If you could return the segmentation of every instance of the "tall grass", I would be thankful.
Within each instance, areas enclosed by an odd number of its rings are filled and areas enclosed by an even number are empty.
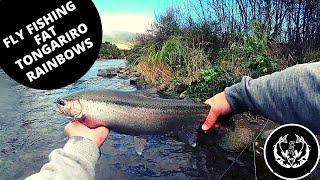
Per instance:
[[[150,43],[141,48],[137,55],[136,64],[137,71],[141,73],[145,80],[150,83],[159,87],[161,85],[165,85],[172,82],[178,85],[181,84],[190,84],[195,80],[199,79],[200,75],[200,70],[205,67],[209,65],[209,61],[208,61],[203,49],[193,46],[189,47],[187,43],[181,36],[173,36],[164,42],[162,46],[158,44],[154,44]]]

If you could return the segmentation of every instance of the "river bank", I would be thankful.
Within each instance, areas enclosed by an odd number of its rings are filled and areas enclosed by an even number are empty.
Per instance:
[[[223,120],[224,129],[212,129],[205,133],[199,127],[198,134],[198,148],[204,148],[209,149],[207,156],[211,152],[216,152],[222,159],[226,160],[226,164],[234,164],[231,166],[245,167],[255,171],[254,167],[252,163],[254,160],[257,165],[256,170],[258,175],[261,176],[257,178],[274,178],[274,175],[269,170],[264,162],[263,153],[264,142],[272,131],[280,125],[259,116],[246,113],[242,113]],[[156,87],[146,82],[139,72],[131,65],[127,66],[129,67],[117,69],[100,69],[98,75],[108,78],[116,76],[121,78],[130,80],[130,84],[136,87],[138,92],[147,96],[159,98],[172,98],[184,100],[191,100],[195,102],[201,103],[201,99],[194,98],[186,91],[179,91],[178,87],[169,88],[165,85]],[[310,177],[315,177],[319,172],[319,166]],[[225,173],[232,173],[232,169]]]

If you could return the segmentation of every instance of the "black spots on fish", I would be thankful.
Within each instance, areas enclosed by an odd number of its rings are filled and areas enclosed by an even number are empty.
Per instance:
[[[100,102],[112,104],[120,106],[136,108],[144,108],[153,110],[158,112],[169,113],[174,113],[197,114],[207,114],[211,108],[206,105],[183,100],[170,99],[152,98],[146,97],[135,94],[137,93],[122,92],[111,90],[87,90],[85,91],[77,92],[68,96],[73,96],[73,99],[81,99],[96,102]]]

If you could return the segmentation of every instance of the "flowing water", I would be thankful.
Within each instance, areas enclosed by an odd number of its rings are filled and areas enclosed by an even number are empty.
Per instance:
[[[63,88],[54,90],[36,90],[25,87],[16,83],[12,80],[0,69],[0,179],[22,179],[34,173],[39,171],[43,164],[48,163],[48,156],[51,151],[57,148],[61,148],[67,140],[63,131],[66,124],[67,120],[55,113],[55,109],[54,100],[61,96],[86,89],[111,89],[131,92],[136,91],[136,88],[130,85],[129,81],[116,77],[109,79],[96,76],[98,69],[113,67],[122,67],[126,66],[126,61],[122,60],[109,60],[105,61],[99,61],[95,63],[88,73],[75,83]],[[174,134],[149,137],[149,141],[141,157],[135,151],[132,137],[111,132],[107,141],[101,148],[102,155],[96,166],[96,179],[147,179],[151,178],[166,179],[190,179],[188,178],[218,179],[228,167],[232,163],[226,159],[226,154],[214,145],[207,142],[213,142],[204,135],[196,149],[178,141]],[[254,179],[254,170],[252,164],[246,164],[236,163],[222,179]],[[260,173],[262,177],[266,174]]]

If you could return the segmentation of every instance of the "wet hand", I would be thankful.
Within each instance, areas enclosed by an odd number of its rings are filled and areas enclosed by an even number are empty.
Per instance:
[[[211,106],[211,109],[206,119],[206,120],[202,126],[202,130],[206,131],[210,129],[212,127],[219,128],[220,126],[220,124],[215,122],[220,115],[225,115],[231,113],[232,111],[230,105],[227,100],[224,92],[220,92],[222,93],[217,94],[211,98],[207,100],[206,101],[205,103]]]
[[[90,139],[91,140],[95,143],[96,143],[99,148],[104,142],[106,140],[109,133],[109,130],[105,127],[100,127],[92,129],[88,128],[87,126],[83,124],[78,121],[73,121],[75,122],[70,122],[66,125],[65,129],[65,133],[69,138],[74,136],[78,136]]]

